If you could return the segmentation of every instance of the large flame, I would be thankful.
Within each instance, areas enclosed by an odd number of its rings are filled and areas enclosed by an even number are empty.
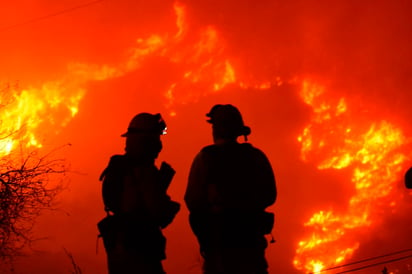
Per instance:
[[[3,88],[0,97],[0,157],[8,155],[19,146],[39,148],[43,145],[42,141],[44,137],[40,132],[57,133],[60,128],[65,126],[78,112],[78,106],[84,92],[82,89],[73,90],[69,90],[72,86],[67,83],[57,82],[49,82],[38,88],[31,88],[21,89],[17,86],[8,85]]]
[[[128,50],[128,54],[124,60],[115,65],[74,62],[70,63],[66,74],[59,80],[47,82],[40,87],[32,87],[23,89],[7,87],[0,97],[1,108],[0,113],[1,128],[0,135],[0,155],[6,155],[16,148],[16,141],[21,140],[24,146],[41,147],[42,141],[39,133],[47,128],[48,134],[51,129],[57,131],[76,115],[81,100],[86,93],[85,84],[90,81],[100,81],[120,77],[140,68],[148,58],[160,57],[176,67],[179,72],[175,81],[170,83],[168,88],[164,92],[165,104],[170,110],[170,115],[177,115],[173,108],[177,103],[182,104],[196,101],[201,97],[211,93],[219,91],[232,84],[244,89],[248,88],[265,89],[269,88],[273,85],[281,85],[282,81],[277,77],[272,81],[267,81],[263,83],[256,83],[252,81],[239,80],[232,63],[225,50],[225,42],[215,27],[210,25],[199,29],[191,29],[186,17],[186,6],[176,2],[174,6],[176,17],[176,33],[172,35],[168,33],[162,34],[152,34],[145,38],[136,38],[136,45]]]
[[[350,180],[355,192],[348,202],[346,211],[325,210],[317,212],[304,224],[307,229],[308,235],[299,242],[293,263],[297,269],[316,273],[326,268],[340,264],[352,256],[355,251],[360,247],[360,235],[376,227],[382,219],[382,214],[390,210],[396,210],[399,196],[396,192],[395,183],[400,180],[408,157],[401,149],[408,142],[402,131],[393,124],[387,121],[363,121],[356,111],[351,111],[345,98],[334,99],[327,97],[326,88],[309,81],[303,81],[301,95],[304,102],[312,107],[313,115],[311,122],[297,139],[302,144],[301,155],[303,160],[316,163],[318,169],[350,169],[352,174]]]
[[[402,149],[408,142],[402,131],[392,122],[383,120],[371,120],[371,114],[364,121],[348,99],[330,96],[326,87],[304,79],[300,95],[303,101],[312,108],[313,114],[310,122],[303,130],[298,139],[301,145],[301,160],[315,164],[318,169],[349,170],[351,175],[347,182],[353,186],[353,194],[348,202],[345,210],[331,209],[317,211],[304,224],[308,234],[298,242],[293,264],[297,269],[310,272],[318,272],[328,267],[340,264],[349,259],[361,246],[359,236],[378,225],[382,215],[389,210],[396,211],[398,195],[394,186],[401,177],[401,173],[409,156],[404,153]],[[228,51],[226,42],[217,28],[213,24],[196,29],[187,22],[186,6],[176,2],[174,9],[176,16],[176,33],[151,34],[146,37],[137,38],[134,46],[130,47],[125,58],[119,64],[93,64],[74,62],[69,64],[67,74],[58,80],[48,82],[41,86],[28,88],[8,87],[0,95],[0,157],[9,154],[21,144],[27,147],[42,147],[44,137],[41,132],[53,133],[68,123],[79,112],[79,105],[86,92],[84,86],[89,81],[99,81],[120,77],[139,69],[151,58],[161,58],[174,68],[174,77],[163,91],[165,102],[172,116],[176,115],[176,104],[183,104],[197,101],[203,96],[221,91],[231,85],[244,89],[266,89],[282,85],[285,81],[276,75],[265,81],[256,81],[240,74]],[[300,83],[294,79],[293,84]]]
[[[279,77],[261,83],[253,80],[243,80],[237,75],[233,63],[228,56],[225,41],[214,26],[210,25],[194,30],[187,21],[186,6],[177,2],[173,5],[176,16],[176,34],[152,34],[145,38],[137,38],[135,47],[129,48],[127,58],[117,65],[101,65],[78,63],[73,63],[69,65],[70,72],[83,79],[96,80],[102,80],[122,76],[143,66],[146,60],[156,57],[161,58],[176,68],[176,80],[170,83],[164,92],[165,104],[169,109],[172,116],[176,115],[174,108],[178,104],[183,104],[196,101],[203,96],[220,91],[229,85],[235,85],[243,89],[251,88],[260,89],[265,89],[283,84]]]
[[[224,57],[224,41],[220,37],[218,32],[212,25],[199,30],[195,37],[196,40],[192,41],[192,37],[188,35],[189,26],[186,20],[186,8],[181,4],[175,3],[174,8],[176,15],[176,23],[177,31],[174,35],[164,34],[153,34],[146,38],[140,38],[136,39],[136,45],[128,51],[129,53],[126,59],[122,62],[114,66],[104,65],[94,65],[79,63],[70,64],[69,68],[72,73],[86,79],[102,80],[110,78],[122,76],[141,67],[148,58],[160,57],[179,68],[180,74],[178,81],[171,83],[164,94],[167,100],[166,104],[172,107],[177,99],[180,103],[195,100],[200,96],[211,91],[217,91],[236,81],[236,77],[232,64],[228,59]],[[194,84],[202,84],[203,90],[194,90],[189,93],[187,91],[188,87]]]

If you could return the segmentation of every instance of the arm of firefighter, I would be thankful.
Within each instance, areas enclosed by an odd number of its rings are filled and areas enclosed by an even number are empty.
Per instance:
[[[145,178],[143,186],[144,186],[143,190],[144,194],[143,196],[145,207],[149,214],[152,220],[156,222],[159,226],[163,228],[170,224],[180,209],[179,203],[172,201],[170,197],[166,193],[165,189],[157,182],[158,178],[157,169],[153,168],[144,176]]]
[[[259,177],[257,181],[260,182],[260,191],[259,195],[261,204],[265,208],[275,203],[277,196],[277,190],[275,176],[270,162],[266,156],[262,151],[258,150],[258,155],[256,163],[258,168],[259,172],[257,173]]]
[[[170,199],[162,189],[162,188],[158,183],[157,171],[155,167],[147,171],[146,169],[143,184],[143,190],[142,188],[143,194],[144,204],[150,215],[154,218],[159,215],[161,209],[161,205],[164,199]]]
[[[190,212],[197,212],[205,210],[207,206],[207,194],[206,169],[204,158],[201,151],[195,158],[191,166],[188,179],[188,183],[184,197],[186,205]]]
[[[159,170],[159,182],[164,191],[168,191],[167,190],[176,172],[175,171],[168,163],[164,162],[163,161]]]

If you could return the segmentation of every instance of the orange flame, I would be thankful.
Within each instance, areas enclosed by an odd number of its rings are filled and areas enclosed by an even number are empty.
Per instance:
[[[303,81],[301,96],[304,101],[313,108],[313,116],[310,123],[303,131],[298,140],[301,144],[301,158],[305,161],[312,161],[317,162],[317,169],[335,169],[352,168],[352,181],[356,192],[350,199],[345,213],[336,213],[332,210],[315,213],[308,222],[304,224],[311,232],[305,240],[300,240],[293,263],[297,269],[316,273],[328,267],[335,266],[350,258],[354,252],[360,247],[360,241],[357,237],[366,227],[370,229],[377,225],[380,214],[390,207],[396,206],[397,195],[394,190],[394,185],[401,177],[401,172],[405,166],[405,162],[408,158],[400,149],[408,142],[402,131],[387,121],[373,122],[369,124],[361,122],[359,117],[354,121],[345,99],[334,100],[326,97],[325,87],[314,84],[308,81]]]
[[[54,126],[57,130],[68,123],[70,119],[77,114],[79,102],[83,96],[84,91],[80,88],[75,92],[66,92],[70,85],[64,85],[59,82],[48,82],[40,88],[29,88],[21,90],[14,87],[9,86],[5,88],[0,96],[1,107],[0,110],[0,157],[10,154],[19,144],[25,147],[31,147],[38,148],[42,147],[42,143],[39,132],[41,127],[45,128],[48,125]]]
[[[114,66],[73,63],[68,66],[71,73],[83,79],[96,80],[102,80],[122,76],[141,67],[149,57],[160,57],[175,67],[177,72],[182,74],[176,76],[177,80],[169,84],[167,89],[163,93],[166,100],[165,104],[170,110],[169,114],[173,116],[177,114],[173,108],[177,102],[181,104],[196,101],[201,97],[221,90],[230,85],[236,85],[241,88],[269,89],[273,86],[279,86],[283,84],[278,76],[272,81],[266,81],[262,83],[251,83],[252,81],[240,80],[230,59],[226,54],[226,43],[216,28],[210,25],[193,30],[188,22],[186,8],[183,4],[177,2],[173,5],[176,16],[176,26],[177,32],[173,34],[153,34],[145,38],[138,38],[134,47],[130,49],[126,59]]]
[[[183,103],[196,101],[202,96],[219,91],[230,85],[237,85],[241,88],[267,89],[273,86],[278,86],[283,83],[279,78],[261,83],[250,83],[246,81],[239,80],[233,65],[225,53],[225,42],[214,26],[207,26],[196,30],[190,29],[187,19],[185,6],[177,2],[174,5],[177,31],[175,35],[163,34],[153,34],[145,38],[136,38],[136,45],[129,50],[125,60],[115,65],[103,64],[69,63],[67,73],[61,80],[48,82],[39,88],[30,88],[22,90],[9,90],[8,95],[4,94],[0,95],[0,102],[3,106],[0,110],[0,119],[1,123],[0,134],[0,156],[9,154],[16,146],[17,139],[21,140],[25,146],[38,147],[42,146],[39,128],[48,124],[59,127],[64,126],[78,111],[78,105],[86,91],[82,87],[87,81],[100,81],[120,77],[132,71],[139,69],[149,57],[160,57],[179,68],[182,74],[177,81],[169,84],[169,88],[164,93],[166,104],[170,109],[170,115],[175,116],[176,112],[172,109],[176,102]],[[5,104],[6,98],[13,98],[12,104]],[[19,132],[18,138],[13,134]]]

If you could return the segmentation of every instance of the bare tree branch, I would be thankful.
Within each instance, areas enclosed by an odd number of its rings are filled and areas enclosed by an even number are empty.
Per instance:
[[[15,256],[20,255],[23,248],[29,246],[34,239],[32,231],[35,220],[41,213],[45,209],[53,209],[53,203],[55,196],[64,188],[62,184],[66,169],[66,164],[64,159],[55,159],[55,153],[61,148],[58,148],[44,155],[40,155],[36,148],[30,152],[25,146],[21,145],[20,149],[7,150],[0,146],[0,264],[6,264],[12,261]],[[6,110],[16,102],[17,98],[14,92],[18,88],[13,85],[7,84],[0,87],[0,143],[5,140],[13,140],[14,143],[18,143],[21,133],[27,129],[26,125],[17,123],[18,127],[10,126]]]
[[[56,195],[62,188],[61,184],[50,184],[51,179],[57,176],[65,173],[65,166],[63,160],[50,159],[50,155],[42,157],[37,157],[35,153],[30,153],[19,166],[8,156],[0,158],[0,260],[10,259],[14,256],[18,255],[20,250],[30,242],[31,238],[31,232],[36,216],[37,218],[42,210],[52,208],[52,202]]]
[[[81,268],[80,267],[76,262],[72,254],[64,248],[63,248],[65,253],[69,258],[71,262],[72,268],[71,273],[74,274],[82,274]]]

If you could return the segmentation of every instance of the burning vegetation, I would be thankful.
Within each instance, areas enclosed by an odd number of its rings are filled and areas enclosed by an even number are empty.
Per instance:
[[[303,129],[303,134],[297,138],[301,145],[301,160],[313,162],[319,170],[330,169],[349,169],[352,174],[349,183],[353,185],[354,192],[343,212],[337,212],[333,210],[322,210],[313,214],[309,221],[305,222],[304,226],[308,228],[308,236],[299,242],[294,261],[296,268],[309,272],[319,272],[323,269],[341,264],[351,258],[354,252],[360,248],[362,236],[378,228],[386,214],[399,211],[399,202],[404,195],[396,188],[403,177],[403,171],[407,168],[406,161],[412,156],[404,149],[410,144],[400,128],[387,121],[361,121],[356,118],[360,110],[353,109],[346,102],[345,98],[329,98],[325,87],[305,80],[302,85],[301,96],[305,103],[311,106],[313,110],[313,115],[310,124]]]
[[[31,232],[36,219],[44,209],[51,209],[55,197],[62,189],[62,178],[60,177],[66,170],[64,159],[55,159],[53,152],[43,155],[40,151],[42,144],[39,139],[37,132],[41,124],[54,125],[57,117],[50,113],[51,109],[57,108],[66,98],[60,94],[61,90],[55,87],[46,86],[41,90],[19,90],[17,86],[5,85],[0,96],[0,211],[0,264],[12,262],[36,237]],[[70,116],[77,112],[76,103],[68,99],[67,109]],[[64,126],[68,121],[62,120],[59,124]],[[47,117],[47,113],[52,116]]]

